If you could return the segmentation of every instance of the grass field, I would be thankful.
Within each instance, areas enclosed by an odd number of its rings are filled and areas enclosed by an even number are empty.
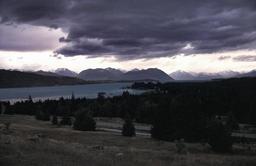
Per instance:
[[[182,153],[177,153],[176,143],[157,141],[147,137],[139,136],[132,138],[123,137],[118,132],[106,132],[102,131],[90,132],[75,131],[68,127],[53,127],[50,122],[37,121],[31,116],[0,116],[0,166],[113,166],[152,166],[168,165],[177,166],[256,166],[256,158],[255,145],[246,146],[238,144],[234,145],[234,152],[231,154],[217,154],[211,151],[208,145],[198,144],[192,144],[186,143]],[[11,122],[10,129],[6,131],[4,123]]]

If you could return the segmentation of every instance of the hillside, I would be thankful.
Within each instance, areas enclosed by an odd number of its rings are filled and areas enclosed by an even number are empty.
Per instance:
[[[57,74],[52,72],[40,70],[39,71],[31,72],[32,73],[45,76],[50,76],[59,77],[61,76]]]
[[[0,71],[0,88],[22,87],[42,86],[46,86],[65,85],[84,84],[88,82],[81,80],[77,78],[66,77],[58,76],[60,77],[41,75],[33,73],[17,71],[1,70]]]
[[[84,165],[95,166],[156,166],[160,165],[165,166],[169,165],[178,166],[246,166],[251,166],[256,165],[255,151],[254,147],[251,151],[247,150],[245,146],[239,144],[235,145],[235,152],[231,154],[216,154],[211,151],[207,145],[196,143],[184,143],[184,151],[179,153],[177,148],[179,144],[170,142],[158,141],[147,137],[139,136],[133,138],[123,137],[120,133],[110,132],[106,132],[99,130],[92,132],[75,131],[68,127],[61,126],[57,127],[53,126],[50,122],[37,121],[31,116],[0,116],[0,166],[61,166],[65,165],[70,166],[80,166]],[[6,122],[11,122],[10,129],[6,130],[3,129]]]

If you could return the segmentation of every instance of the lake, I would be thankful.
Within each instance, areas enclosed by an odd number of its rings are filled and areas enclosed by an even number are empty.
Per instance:
[[[128,91],[132,94],[139,94],[145,91],[130,89],[126,88],[132,84],[133,83],[102,83],[100,84],[94,84],[76,85],[60,86],[42,87],[38,87],[8,88],[0,89],[0,100],[3,101],[9,101],[12,103],[17,101],[24,100],[28,99],[28,96],[31,95],[34,101],[35,100],[56,99],[61,98],[59,97],[70,98],[71,96],[73,92],[76,98],[82,97],[91,98],[96,98],[99,92],[105,92],[107,96],[114,96],[121,95],[124,91]]]

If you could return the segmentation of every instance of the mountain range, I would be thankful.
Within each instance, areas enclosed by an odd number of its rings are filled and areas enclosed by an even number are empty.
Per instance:
[[[166,74],[166,73],[159,69],[155,68],[148,68],[150,69],[136,70],[129,71],[125,73],[121,76],[122,81],[123,80],[154,80],[162,82],[169,82],[175,80]]]
[[[31,72],[33,71],[26,71],[4,70],[0,69],[0,88],[21,87],[44,86],[67,85],[83,84],[92,83],[115,81],[139,81],[151,80],[163,82],[172,81],[173,79],[165,73],[159,69],[153,68],[142,70],[134,70],[126,72],[116,69],[111,68],[101,69],[100,68],[94,69],[88,69],[83,71],[78,74],[68,69],[61,68],[54,71],[42,71],[42,70]]]
[[[118,69],[110,68],[102,69],[104,68],[88,69],[84,70],[79,73],[77,73],[68,69],[62,68],[51,71],[46,71],[38,70],[40,71],[31,72],[29,73],[33,73],[44,76],[65,77],[70,77],[77,78],[88,81],[135,81],[152,80],[154,81],[167,82],[175,80],[172,78],[167,74],[161,70],[156,68],[143,69],[143,70],[136,69],[126,72]]]
[[[103,69],[101,68],[98,68],[94,69],[89,69],[81,71],[78,75],[78,78],[86,80],[103,81],[110,80],[114,81],[121,80],[122,75],[124,74],[121,70],[110,68]]]
[[[251,71],[242,73],[231,71],[227,71],[215,73],[197,73],[182,71],[179,70],[168,75],[160,69],[154,68],[145,69],[139,70],[137,69],[125,72],[121,70],[117,69],[109,68],[104,69],[100,68],[83,70],[79,73],[74,72],[68,69],[62,68],[51,72],[49,71],[42,71],[26,72],[6,70],[0,70],[0,88],[9,87],[41,86],[66,85],[82,84],[91,83],[114,81],[150,81],[170,82],[176,80],[208,80],[217,79],[230,78],[237,77],[235,78],[246,77],[256,77],[256,70]]]
[[[245,73],[240,74],[239,77],[256,77],[256,70],[252,70],[252,71]]]
[[[70,77],[77,77],[78,75],[79,74],[75,72],[65,68],[59,68],[55,70],[54,73],[56,73],[58,75]]]
[[[63,76],[79,78],[84,80],[91,81],[129,81],[150,80],[154,80],[162,82],[167,82],[175,80],[207,80],[218,79],[246,77],[256,77],[256,69],[248,72],[244,72],[240,73],[241,72],[231,71],[231,70],[213,73],[199,72],[200,73],[192,72],[188,72],[180,70],[176,71],[172,73],[168,76],[166,73],[161,70],[156,68],[142,69],[143,70],[135,69],[127,72],[117,69],[112,68],[108,68],[102,69],[104,68],[88,69],[84,70],[79,73],[70,70],[65,68],[59,68],[52,72],[39,70],[34,73],[47,76]]]
[[[79,73],[77,73],[68,69],[62,68],[51,71],[46,71],[38,70],[40,71],[31,72],[39,75],[46,76],[50,76],[61,77],[61,76],[77,78],[88,81],[134,81],[151,80],[163,82],[173,81],[174,79],[172,78],[167,74],[161,70],[156,68],[142,69],[143,70],[136,69],[129,71],[126,72],[118,69],[111,68],[107,68],[103,69],[104,68],[88,69],[84,70]]]
[[[122,81],[130,81],[149,80],[153,80],[157,81],[164,82],[172,81],[173,79],[167,74],[161,70],[156,68],[152,68],[140,70],[136,69],[137,70],[133,70],[126,72],[124,72],[120,70],[111,68],[101,69],[103,68],[98,68],[96,69],[88,69],[83,71],[78,74],[78,78],[85,80],[99,80],[103,81],[103,80]]]

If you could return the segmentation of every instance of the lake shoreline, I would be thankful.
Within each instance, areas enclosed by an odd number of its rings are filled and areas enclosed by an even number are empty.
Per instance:
[[[39,87],[52,87],[67,86],[83,85],[99,84],[104,84],[119,83],[132,83],[136,81],[124,81],[126,80],[122,81],[104,81],[106,80],[102,81],[89,81],[85,80],[83,81],[87,81],[83,83],[71,84],[64,84],[48,85],[28,85],[26,86],[22,85],[18,86],[20,85],[16,86],[18,85],[12,86],[1,86],[0,84],[0,90],[3,89],[19,88],[32,88],[36,87],[34,88]]]
[[[145,92],[144,91],[127,88],[133,84],[130,82],[117,82],[113,83],[102,83],[94,84],[72,85],[68,85],[52,86],[32,87],[10,88],[5,88],[0,89],[0,101],[8,102],[14,103],[20,101],[27,101],[30,95],[34,101],[39,101],[39,100],[43,101],[48,100],[57,100],[62,97],[66,99],[71,98],[72,94],[74,94],[75,98],[91,98],[89,99],[97,98],[99,92],[100,93],[105,93],[106,97],[110,97],[117,96],[121,95],[124,91],[128,91],[132,94],[139,94],[143,92]]]

